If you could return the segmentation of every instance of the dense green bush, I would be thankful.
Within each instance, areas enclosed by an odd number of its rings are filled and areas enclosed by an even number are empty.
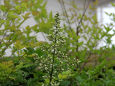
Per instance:
[[[76,23],[73,20],[73,17],[82,20],[82,22],[77,22],[79,23],[75,30],[69,26],[65,24],[60,26],[61,19],[59,13],[58,13],[53,17],[52,13],[48,14],[46,8],[45,10],[46,3],[42,0],[5,0],[3,5],[0,5],[0,10],[2,14],[0,16],[0,28],[1,26],[0,33],[1,38],[0,41],[0,86],[114,86],[115,78],[115,65],[114,58],[115,46],[111,42],[111,38],[115,35],[109,33],[113,28],[113,24],[108,25],[103,28],[99,27],[96,19],[96,15],[94,15],[90,18],[86,16],[81,16],[81,13],[77,16],[68,16],[72,17],[70,22]],[[38,41],[34,35],[33,36],[29,35],[33,32],[36,33],[42,32],[45,33],[47,38],[46,42]],[[32,16],[35,20],[37,25],[31,26],[27,26],[24,28],[20,27],[25,21]],[[6,49],[10,49],[11,55],[6,57]],[[98,47],[103,39],[106,44],[107,45]],[[91,23],[93,26],[84,25],[86,21]],[[114,17],[112,19],[114,20],[115,15],[111,13],[107,15]],[[73,5],[75,11],[76,10],[75,5]],[[85,39],[81,42],[80,39]]]

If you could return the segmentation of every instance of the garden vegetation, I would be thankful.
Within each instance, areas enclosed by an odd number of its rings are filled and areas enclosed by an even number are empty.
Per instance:
[[[64,14],[57,13],[53,16],[52,12],[48,13],[46,7],[47,2],[44,2],[44,0],[4,0],[4,4],[0,4],[0,62],[0,86],[115,86],[115,46],[112,42],[112,38],[115,34],[114,26],[115,20],[115,13],[105,13],[109,16],[111,16],[113,22],[107,25],[99,26],[97,21],[96,14],[89,17],[85,14],[87,11],[89,5],[85,7],[83,14],[76,14],[76,11],[79,11],[77,7],[73,2],[71,5],[71,15],[67,15],[67,11],[64,6],[64,4],[62,1],[62,7]],[[30,17],[33,17],[36,22],[36,24],[32,26],[28,26],[22,27],[22,26],[26,20],[27,22]],[[31,35],[32,33],[36,34],[42,32],[46,40],[47,41],[38,41],[36,35]],[[11,54],[7,57],[7,49]],[[102,42],[106,44],[102,46],[99,46]],[[72,27],[72,24],[75,24],[75,27]],[[111,35],[110,31],[114,31]],[[115,6],[115,4],[111,5]],[[63,24],[59,24],[63,22]]]

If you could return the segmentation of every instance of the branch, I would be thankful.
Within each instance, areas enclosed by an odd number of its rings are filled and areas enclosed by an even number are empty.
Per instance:
[[[76,36],[79,36],[79,29],[81,26],[81,22],[82,24],[83,19],[88,8],[90,3],[90,0],[89,1],[87,6],[86,7],[87,2],[86,4],[87,0],[85,0],[84,6],[84,10],[81,18],[79,22],[78,21],[78,26],[76,28]],[[77,45],[76,48],[76,52],[79,52],[79,45]],[[79,58],[78,55],[77,57],[76,55],[76,62]],[[78,43],[79,41],[80,40],[75,41]],[[77,66],[78,68],[78,65]]]
[[[64,2],[63,0],[59,0],[59,2],[61,6],[63,13],[65,13],[65,15],[67,20],[68,26],[69,24],[69,29],[72,30],[71,25],[68,14],[67,13]]]

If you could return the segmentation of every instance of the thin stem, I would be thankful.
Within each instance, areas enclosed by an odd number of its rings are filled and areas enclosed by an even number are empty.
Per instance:
[[[72,30],[71,27],[71,25],[68,14],[67,13],[64,2],[63,0],[59,0],[59,2],[61,6],[63,13],[64,14],[65,14],[67,20],[68,26],[69,24],[69,29]]]
[[[85,0],[84,6],[84,10],[81,18],[80,19],[79,23],[78,21],[78,26],[76,28],[76,34],[77,38],[79,35],[79,29],[81,26],[81,24],[85,15],[90,3],[90,0],[89,1],[87,6],[86,8],[86,4],[87,0]],[[79,45],[76,45],[76,51],[78,54],[79,50]],[[76,62],[79,58],[79,56],[76,56]],[[79,42],[78,38],[77,41],[75,42],[79,43]],[[77,64],[77,66],[78,66],[78,65]]]
[[[53,86],[51,84],[53,77],[54,67],[54,63],[55,59],[54,61],[55,57],[55,52],[56,52],[55,48],[55,44],[54,45],[54,50],[52,60],[52,64],[51,68],[50,77],[49,86]],[[53,42],[56,43],[56,36],[55,38],[55,42]]]

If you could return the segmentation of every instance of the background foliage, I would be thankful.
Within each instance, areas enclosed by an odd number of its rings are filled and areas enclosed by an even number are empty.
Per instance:
[[[92,18],[89,17],[84,14],[71,15],[70,16],[64,15],[65,20],[60,18],[64,17],[57,13],[54,17],[51,13],[47,13],[46,6],[47,3],[42,0],[4,0],[4,4],[0,5],[0,9],[1,13],[0,18],[0,37],[1,35],[0,42],[0,86],[114,86],[115,76],[115,68],[114,57],[115,47],[112,43],[111,39],[115,33],[112,34],[108,33],[112,30],[115,32],[113,28],[114,24],[107,25],[102,27],[99,26],[96,19],[96,15],[92,15]],[[49,40],[44,42],[37,40],[36,35],[31,35],[32,33],[36,34],[40,32],[42,32],[46,34],[46,38]],[[23,27],[22,26],[26,20],[33,17],[36,22],[36,25]],[[72,9],[70,13],[75,14],[78,8],[72,3]],[[66,21],[67,16],[69,20],[69,24],[65,23],[61,27],[59,22]],[[113,22],[114,20],[115,14],[111,13],[106,13],[113,18]],[[10,50],[11,54],[10,56],[6,56],[6,50]],[[107,44],[104,46],[98,46],[103,41]],[[71,27],[71,24],[76,24],[76,27]],[[76,22],[75,19],[79,21],[80,22]],[[89,26],[86,22],[90,23]]]

